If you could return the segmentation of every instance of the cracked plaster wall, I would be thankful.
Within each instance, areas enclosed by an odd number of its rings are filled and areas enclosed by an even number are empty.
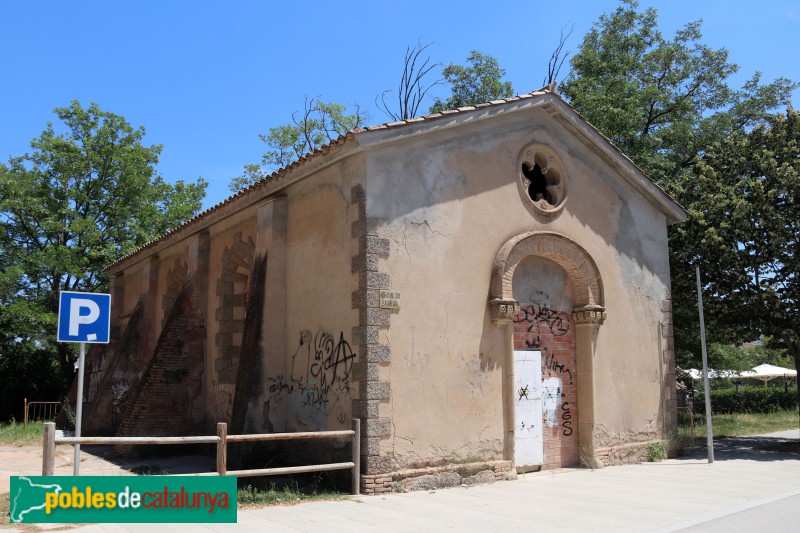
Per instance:
[[[533,230],[557,231],[580,244],[596,262],[603,280],[608,318],[598,332],[595,356],[595,404],[598,442],[645,440],[660,430],[663,395],[658,377],[668,371],[660,362],[657,322],[666,320],[662,308],[669,286],[665,217],[630,187],[614,176],[600,158],[542,111],[534,108],[476,127],[465,126],[409,139],[372,152],[368,161],[367,216],[384,221],[376,233],[390,242],[389,255],[379,260],[379,270],[389,276],[391,289],[401,293],[401,310],[391,317],[391,326],[382,334],[392,353],[392,365],[382,370],[392,386],[391,400],[380,412],[392,420],[391,437],[381,443],[381,452],[391,457],[395,468],[409,468],[457,458],[501,459],[504,439],[502,381],[505,344],[503,333],[491,323],[487,301],[492,263],[499,247],[512,237]],[[562,158],[569,189],[564,212],[553,218],[535,217],[518,192],[516,162],[521,149],[533,142],[548,145]]]

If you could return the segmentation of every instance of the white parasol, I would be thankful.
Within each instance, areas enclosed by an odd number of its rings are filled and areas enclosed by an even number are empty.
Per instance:
[[[740,373],[741,377],[752,378],[763,381],[765,384],[770,380],[780,377],[797,377],[797,371],[792,369],[767,364],[763,364],[757,366],[751,370],[742,372]]]

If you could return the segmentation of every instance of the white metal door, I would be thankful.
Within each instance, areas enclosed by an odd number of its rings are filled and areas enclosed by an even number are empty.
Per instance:
[[[515,467],[520,468],[543,465],[543,433],[542,429],[543,421],[541,361],[541,351],[514,351],[514,358],[515,430]]]

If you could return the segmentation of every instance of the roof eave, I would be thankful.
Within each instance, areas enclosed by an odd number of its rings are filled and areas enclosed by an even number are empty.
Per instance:
[[[595,152],[607,165],[616,170],[618,175],[647,199],[665,215],[668,225],[685,222],[689,217],[689,212],[673,198],[606,137],[571,106],[561,98],[551,97],[544,108],[549,115],[574,134],[583,140],[586,145],[595,148]]]
[[[307,155],[240,191],[201,213],[177,227],[107,266],[104,270],[113,275],[178,242],[203,232],[216,223],[254,205],[261,204],[281,195],[281,192],[291,185],[360,151],[359,143],[355,134],[347,134],[322,150]]]

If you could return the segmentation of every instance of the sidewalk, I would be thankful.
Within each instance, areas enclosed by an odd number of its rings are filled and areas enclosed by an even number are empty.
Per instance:
[[[424,492],[360,497],[344,501],[316,502],[284,507],[275,506],[239,512],[239,523],[234,525],[194,524],[190,525],[108,524],[88,526],[73,530],[87,533],[183,531],[190,527],[192,531],[441,531],[673,531],[767,503],[800,494],[800,456],[753,449],[754,444],[799,437],[798,429],[764,436],[730,439],[717,448],[715,464],[708,464],[704,448],[690,457],[656,463],[611,467],[600,470],[576,469],[523,475],[516,481]]]

